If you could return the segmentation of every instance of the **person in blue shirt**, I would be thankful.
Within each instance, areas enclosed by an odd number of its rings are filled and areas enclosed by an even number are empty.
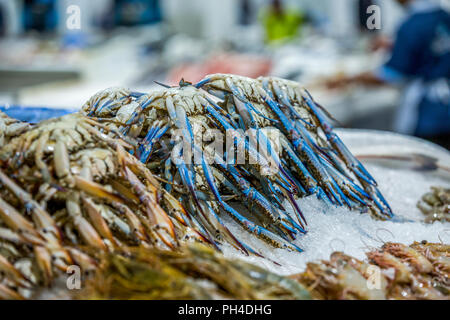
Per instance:
[[[412,134],[432,140],[437,137],[437,142],[450,148],[450,14],[441,7],[437,1],[429,0],[396,0],[409,11],[407,17],[398,30],[390,58],[383,66],[376,70],[336,81],[330,81],[329,86],[336,87],[351,83],[357,83],[377,85],[384,84],[399,84],[404,86],[404,92],[401,105],[398,110],[394,125],[394,130],[407,134]]]

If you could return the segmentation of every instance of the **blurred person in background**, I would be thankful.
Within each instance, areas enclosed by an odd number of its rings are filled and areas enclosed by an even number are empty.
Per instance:
[[[127,26],[133,26],[153,23],[161,21],[161,12],[160,7],[159,0],[114,0],[114,16],[116,25]]]
[[[390,60],[377,70],[350,77],[329,80],[327,84],[332,88],[340,87],[354,83],[370,85],[404,85],[403,99],[397,113],[394,125],[394,131],[406,134],[411,134],[431,140],[450,149],[450,14],[441,7],[438,1],[428,0],[395,0],[407,10],[408,15],[397,32],[396,39],[393,44]]]
[[[282,0],[272,0],[271,5],[267,8],[264,9],[261,15],[261,19],[265,30],[267,42],[282,42],[294,39],[298,36],[298,32],[303,20],[303,16],[301,12],[297,10],[284,8]]]
[[[58,20],[58,16],[56,4],[56,0],[25,0],[23,3],[23,18],[24,30],[28,31],[32,30],[40,32],[52,32],[56,31]]]

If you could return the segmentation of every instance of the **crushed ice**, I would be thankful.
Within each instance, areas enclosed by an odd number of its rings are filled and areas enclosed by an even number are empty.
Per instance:
[[[418,172],[407,168],[391,167],[375,162],[365,162],[365,166],[378,182],[379,188],[390,204],[397,217],[392,221],[379,221],[372,219],[369,215],[349,210],[343,207],[336,207],[323,203],[313,196],[301,199],[298,202],[308,222],[308,233],[298,238],[295,243],[305,250],[301,253],[291,252],[286,250],[273,248],[243,230],[231,219],[227,219],[230,228],[233,233],[238,235],[239,239],[252,246],[264,255],[266,259],[245,256],[230,246],[223,246],[224,254],[229,257],[238,257],[280,274],[291,274],[300,272],[304,270],[307,262],[329,259],[330,254],[335,251],[342,251],[357,258],[364,259],[367,251],[375,247],[379,247],[385,242],[398,242],[406,244],[410,244],[415,241],[443,242],[450,243],[450,223],[435,222],[431,224],[423,224],[424,215],[416,208],[416,203],[424,193],[429,191],[430,187],[435,185],[450,187],[450,181],[448,177],[432,172]],[[440,163],[450,164],[450,155],[447,151],[416,139],[395,134],[345,130],[339,134],[354,154],[386,154],[410,152],[419,152],[438,158]],[[275,264],[274,260],[281,265]]]

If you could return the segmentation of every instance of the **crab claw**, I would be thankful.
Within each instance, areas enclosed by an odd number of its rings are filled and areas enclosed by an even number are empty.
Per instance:
[[[46,286],[49,286],[53,277],[52,262],[52,258],[50,253],[46,248],[39,246],[34,246],[34,251],[36,258],[37,263],[44,277],[44,282]]]
[[[76,187],[90,195],[94,197],[97,197],[108,200],[122,203],[126,202],[121,195],[115,192],[111,191],[107,189],[103,186],[95,182],[91,181],[85,179],[80,176],[74,176],[75,183]]]
[[[25,298],[17,292],[4,285],[0,283],[0,300],[25,300]]]
[[[230,214],[238,223],[248,231],[255,234],[259,237],[276,247],[285,248],[296,251],[302,252],[303,250],[279,236],[264,228],[257,225],[243,216],[225,202],[223,200],[221,197],[217,187],[214,182],[214,178],[212,174],[211,170],[209,166],[202,155],[202,165],[203,171],[205,175],[206,180],[214,196],[219,203],[223,210]]]
[[[144,204],[146,211],[153,229],[156,227],[157,231],[155,231],[159,238],[167,245],[172,248],[176,245],[172,244],[176,241],[176,236],[174,226],[168,215],[166,213],[159,205],[156,200],[157,200],[152,193],[148,192],[145,186],[129,168],[125,166],[124,170],[124,174],[127,179],[130,183],[133,189],[139,197],[140,201]],[[167,235],[164,233],[167,232]]]
[[[28,287],[29,287],[30,283],[28,279],[17,269],[3,256],[0,253],[0,271],[1,271],[6,274],[11,276],[11,278],[14,279],[15,284],[16,282],[19,286]]]
[[[81,209],[79,202],[79,196],[75,193],[70,193],[66,201],[66,207],[69,214],[72,217],[74,226],[88,245],[101,250],[107,250],[106,246],[102,239],[93,226],[82,216]]]
[[[366,182],[374,186],[378,186],[375,180],[364,167],[356,157],[354,157],[337,135],[333,131],[333,127],[326,118],[322,111],[314,102],[310,94],[305,90],[307,95],[303,97],[307,105],[315,116],[323,130],[327,139],[346,164],[349,169],[357,176],[362,179]]]
[[[13,207],[6,202],[0,197],[0,218],[4,221],[7,226],[16,231],[23,232],[29,234],[34,237],[42,239],[39,234],[36,230],[31,222],[25,218]]]

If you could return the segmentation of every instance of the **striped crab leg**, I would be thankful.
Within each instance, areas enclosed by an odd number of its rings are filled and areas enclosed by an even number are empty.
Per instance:
[[[306,103],[314,114],[321,125],[322,129],[323,129],[328,140],[346,164],[349,169],[355,174],[367,190],[371,190],[373,195],[371,197],[383,214],[389,217],[393,217],[392,209],[379,190],[376,188],[377,184],[375,180],[356,157],[354,157],[337,135],[333,132],[333,128],[326,118],[321,109],[316,104],[307,90],[305,90],[306,96],[303,97]]]
[[[324,132],[327,139],[343,160],[351,171],[355,173],[355,175],[362,179],[371,185],[377,186],[377,184],[373,177],[370,174],[364,167],[359,160],[354,157],[345,145],[340,139],[333,131],[333,127],[332,126],[323,113],[321,109],[317,106],[312,97],[307,90],[305,90],[306,94],[303,98],[313,114],[316,118]]]
[[[153,150],[153,146],[166,132],[169,129],[169,125],[167,124],[163,126],[161,122],[156,122],[150,129],[140,145],[138,149],[139,153],[137,155],[142,163],[147,163]]]
[[[290,101],[287,94],[282,90],[276,81],[272,81],[273,93],[270,87],[268,78],[263,78],[261,81],[262,86],[272,100],[281,102],[280,106],[284,106],[288,108],[289,117],[294,119],[299,120],[305,125],[309,127],[314,127],[314,125],[303,119],[301,116],[293,106]]]
[[[387,202],[376,187],[376,182],[359,161],[350,152],[337,135],[333,132],[333,128],[328,120],[331,116],[319,105],[315,102],[307,90],[299,90],[298,84],[292,84],[288,81],[274,78],[260,78],[261,83],[268,94],[282,105],[287,106],[291,111],[295,112],[293,105],[294,101],[303,100],[309,109],[311,114],[323,130],[329,143],[333,148],[330,152],[326,152],[326,150],[316,145],[307,129],[298,121],[296,121],[296,128],[312,149],[317,150],[320,158],[324,155],[340,173],[345,176],[347,182],[346,185],[355,185],[347,173],[342,167],[338,158],[333,154],[336,153],[341,160],[342,160],[350,171],[353,172],[369,194],[366,198],[374,201],[376,205],[383,215],[389,217],[393,216],[392,211]],[[351,192],[351,190],[345,190],[345,194]],[[338,183],[342,186],[344,184]]]
[[[264,213],[274,224],[281,228],[294,233],[300,232],[305,233],[304,227],[300,221],[301,226],[292,220],[286,219],[284,215],[282,216],[278,210],[257,190],[251,186],[251,184],[240,174],[236,168],[230,165],[220,164],[219,159],[215,161],[217,162],[224,175],[232,179],[231,183],[238,188],[243,197],[248,201],[256,205],[260,211]]]
[[[262,227],[257,225],[243,216],[234,209],[223,200],[215,183],[214,177],[212,173],[211,169],[205,160],[204,155],[201,156],[202,162],[202,168],[207,182],[214,196],[223,210],[230,214],[238,223],[248,231],[255,234],[262,239],[276,247],[282,248],[286,248],[295,251],[302,252],[303,250],[291,243],[280,237],[268,230]]]

